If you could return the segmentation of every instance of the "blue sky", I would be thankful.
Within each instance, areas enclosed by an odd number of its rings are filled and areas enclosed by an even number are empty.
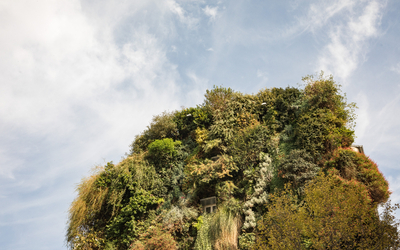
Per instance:
[[[75,196],[74,188],[82,178],[89,175],[92,168],[110,161],[118,162],[124,155],[135,136],[146,128],[153,115],[202,103],[205,90],[219,84],[246,93],[255,93],[262,88],[298,86],[303,76],[324,70],[342,85],[349,102],[357,102],[356,144],[362,144],[366,153],[376,162],[389,182],[393,201],[400,202],[400,173],[397,162],[400,149],[400,63],[400,2],[393,0],[272,1],[240,0],[207,1],[203,0],[127,0],[123,1],[99,0],[0,0],[0,236],[0,249],[66,249],[64,239],[68,208]]]

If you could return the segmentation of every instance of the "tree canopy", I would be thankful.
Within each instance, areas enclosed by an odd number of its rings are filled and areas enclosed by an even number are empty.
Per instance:
[[[362,249],[377,246],[387,249],[398,246],[397,225],[392,214],[396,207],[387,203],[390,194],[387,182],[375,163],[362,153],[353,151],[350,147],[354,141],[355,103],[348,103],[338,84],[330,77],[321,75],[303,77],[305,85],[299,88],[294,87],[262,89],[257,94],[245,94],[220,86],[206,91],[204,102],[200,105],[154,116],[150,125],[133,140],[129,154],[118,164],[109,163],[96,169],[93,175],[82,180],[77,187],[77,196],[70,206],[66,239],[70,249],[258,249],[328,249]],[[215,213],[206,214],[199,200],[215,196],[217,209]],[[381,205],[387,207],[380,216],[377,209]]]

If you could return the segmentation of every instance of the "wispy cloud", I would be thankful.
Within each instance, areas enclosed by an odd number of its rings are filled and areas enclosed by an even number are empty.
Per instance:
[[[391,89],[392,93],[386,97],[383,104],[381,100],[377,102],[376,94],[372,93],[366,94],[362,93],[357,96],[356,100],[359,107],[358,114],[356,134],[356,144],[363,144],[367,155],[371,155],[372,159],[378,162],[381,170],[393,175],[398,170],[397,157],[400,146],[400,136],[397,129],[400,127],[400,118],[394,114],[400,113],[400,87],[395,87]],[[390,180],[388,181],[391,185],[395,184]]]
[[[379,29],[384,8],[386,5],[386,1],[368,0],[337,0],[333,1],[316,1],[308,6],[305,15],[300,15],[291,26],[281,32],[281,38],[293,38],[305,33],[311,33],[317,42],[316,46],[319,51],[319,55],[315,67],[315,71],[323,70],[334,75],[342,80],[347,78],[367,59],[367,55],[369,51],[369,42],[374,38],[381,34]]]
[[[400,74],[400,62],[390,68],[390,70],[398,74]]]
[[[167,5],[172,13],[176,14],[181,22],[185,24],[190,28],[195,28],[198,23],[199,20],[196,18],[187,13],[186,12],[177,2],[172,0],[168,0],[167,3]]]
[[[388,176],[387,179],[390,185],[389,184],[389,189],[392,193],[391,197],[389,198],[392,200],[392,204],[395,203],[400,203],[400,176],[395,177],[391,176]]]
[[[315,4],[311,4],[309,7],[308,13],[305,18],[301,18],[299,24],[304,29],[314,32],[326,25],[328,21],[338,15],[343,14],[342,12],[351,10],[359,1],[355,0],[335,0],[337,1],[323,2],[319,2]]]
[[[338,24],[332,24],[329,28],[329,42],[321,51],[316,68],[318,70],[322,69],[342,79],[348,78],[366,58],[368,50],[368,40],[379,35],[378,27],[380,26],[381,13],[383,6],[380,2],[375,1],[371,1],[366,4],[368,5],[360,7],[362,8],[361,14],[357,11],[353,11],[353,5],[341,5],[340,8],[335,8],[335,11],[330,11],[334,14],[338,10],[343,10],[344,6],[347,8],[346,12],[349,16],[345,21]],[[325,22],[326,18],[321,20]]]
[[[214,21],[216,18],[218,14],[218,6],[215,7],[211,7],[207,5],[203,10],[205,14],[209,17],[211,21]]]
[[[261,82],[265,84],[268,80],[267,73],[263,71],[258,69],[257,72],[257,77],[261,79]]]
[[[50,212],[63,219],[68,206],[65,202],[67,197],[71,198],[74,184],[95,163],[103,164],[102,158],[118,161],[128,147],[135,135],[142,131],[154,115],[166,110],[178,109],[181,104],[177,95],[182,91],[178,84],[180,77],[176,66],[166,57],[170,46],[166,46],[164,42],[174,36],[173,32],[152,32],[143,18],[152,22],[153,15],[157,15],[155,27],[167,27],[172,30],[174,25],[184,23],[184,28],[192,29],[196,24],[196,20],[174,1],[141,1],[117,3],[113,1],[104,1],[89,6],[88,2],[70,1],[52,1],[28,2],[16,0],[3,5],[0,23],[0,129],[0,171],[2,204],[9,204],[0,208],[0,215],[11,219],[0,226],[3,233],[3,226],[20,225],[19,213],[25,213],[32,221],[43,216],[39,213],[49,205],[54,209]],[[159,9],[150,15],[143,15],[155,6]],[[133,30],[128,22],[138,24]],[[52,225],[42,225],[42,231]],[[23,194],[33,198],[23,199]],[[53,197],[63,197],[61,201]],[[139,16],[130,15],[137,12]]]

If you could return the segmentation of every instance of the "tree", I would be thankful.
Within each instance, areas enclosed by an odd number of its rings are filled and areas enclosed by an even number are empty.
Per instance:
[[[398,224],[394,222],[392,214],[394,207],[387,205],[384,213],[385,217],[380,218],[371,199],[369,198],[367,188],[359,182],[353,181],[344,181],[339,177],[331,173],[327,175],[322,173],[306,185],[304,192],[304,199],[300,200],[288,184],[284,190],[272,196],[270,202],[267,206],[268,211],[264,216],[263,220],[259,222],[257,245],[257,249],[387,249],[399,246],[399,236],[396,228]]]

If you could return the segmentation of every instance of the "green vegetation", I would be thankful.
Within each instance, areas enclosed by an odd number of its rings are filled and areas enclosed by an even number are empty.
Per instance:
[[[66,239],[70,249],[117,249],[121,250],[150,249],[325,249],[393,249],[399,247],[398,225],[393,216],[393,212],[398,206],[387,203],[390,194],[387,182],[374,162],[363,154],[355,152],[349,148],[354,140],[355,103],[348,103],[332,77],[325,77],[321,75],[304,77],[304,88],[281,88],[263,89],[255,94],[243,94],[229,88],[217,87],[206,91],[204,103],[195,107],[154,116],[150,125],[132,141],[130,154],[118,164],[109,163],[96,169],[90,177],[83,179],[77,188],[78,195],[70,207]],[[218,210],[210,214],[204,213],[199,199],[216,196]],[[378,205],[384,207],[380,215],[377,209]]]
[[[322,171],[317,177],[307,183],[302,198],[294,194],[289,185],[283,190],[271,196],[270,201],[267,205],[268,211],[260,222],[258,228],[257,249],[398,249],[400,245],[397,229],[398,223],[395,222],[393,217],[379,217],[374,207],[373,201],[368,196],[368,189],[358,181],[344,181],[332,171],[326,175]],[[390,214],[395,208],[387,204],[383,214]]]

